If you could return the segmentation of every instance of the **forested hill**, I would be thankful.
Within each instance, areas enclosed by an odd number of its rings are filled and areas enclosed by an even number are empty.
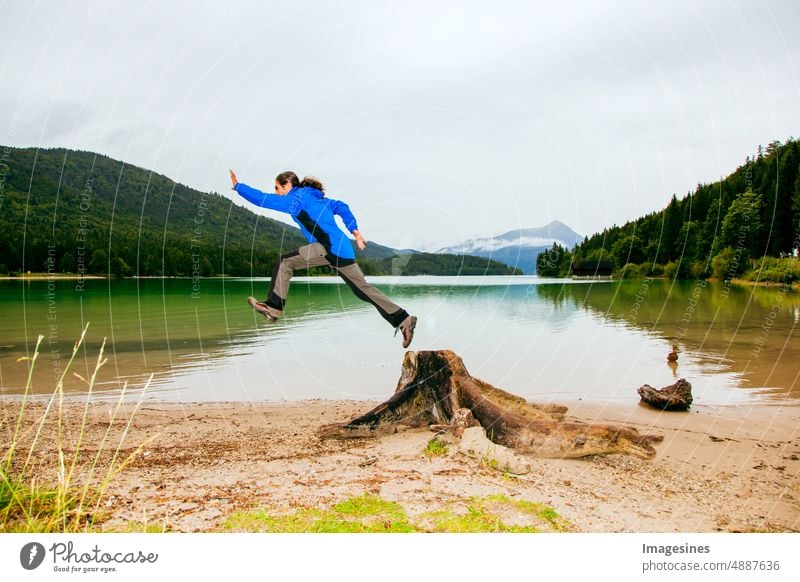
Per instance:
[[[167,177],[96,153],[64,149],[3,148],[0,160],[0,273],[40,272],[157,276],[210,276],[223,274],[237,276],[268,276],[278,255],[306,243],[298,229],[256,214],[219,194],[202,192],[175,182]],[[366,252],[358,253],[359,259],[375,259],[368,269],[374,274],[391,273],[389,259],[393,249],[369,243]],[[442,257],[442,262],[434,267],[441,274],[462,274],[457,269],[464,262]],[[482,260],[481,266],[469,265],[489,274],[509,271],[504,265]]]
[[[0,271],[48,272],[48,260],[52,258],[50,271],[129,275],[192,275],[194,270],[202,274],[263,275],[279,253],[304,243],[299,231],[276,221],[261,217],[218,194],[201,192],[175,182],[164,176],[95,153],[60,149],[31,149],[10,149],[0,215]]]
[[[765,148],[759,146],[757,152],[731,174],[719,182],[698,185],[696,190],[681,198],[674,195],[666,208],[620,226],[615,225],[587,238],[570,253],[565,249],[555,248],[541,258],[540,265],[544,274],[567,274],[572,266],[580,265],[582,270],[596,264],[613,265],[613,270],[624,276],[641,276],[666,274],[698,278],[713,276],[724,278],[738,275],[763,263],[764,257],[779,257],[789,255],[800,241],[800,143],[791,137],[785,144],[776,140]]]

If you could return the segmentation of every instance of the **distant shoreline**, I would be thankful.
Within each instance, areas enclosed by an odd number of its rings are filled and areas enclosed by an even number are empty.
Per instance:
[[[748,286],[781,288],[788,285],[793,291],[800,291],[800,282],[794,282],[790,284],[770,281],[754,281],[738,278],[732,278],[729,283],[745,287]],[[601,280],[624,281],[642,281],[650,279],[667,281],[671,279],[661,276],[659,277],[619,278],[605,278]],[[678,279],[681,281],[702,281],[723,284],[726,281],[715,278],[701,279],[693,279]],[[581,278],[571,277],[574,279],[583,279]]]
[[[780,288],[788,285],[793,291],[800,291],[800,283],[794,282],[790,284],[770,281],[753,281],[744,279],[734,278],[730,282],[743,286],[772,287]],[[723,282],[715,279],[716,282]]]
[[[11,276],[7,275],[0,275],[0,280],[48,280],[52,279],[67,280],[105,279],[109,277],[98,275],[87,275],[65,274],[32,273],[28,275]]]
[[[29,281],[38,280],[101,280],[112,278],[106,275],[89,275],[32,273],[31,274],[14,276],[0,275],[0,280],[25,280]],[[535,275],[499,275],[506,277],[537,277],[547,279],[556,279],[586,281],[640,281],[648,279],[661,280],[668,280],[667,277],[622,278],[608,277],[572,277],[560,278],[542,277]],[[738,278],[734,278],[729,281],[733,284],[745,287],[748,286],[781,288],[788,284],[769,281],[754,281]],[[189,275],[182,275],[160,276],[154,275],[152,276],[135,276],[119,277],[119,279],[193,279],[197,278]],[[268,276],[253,276],[247,277],[231,275],[217,275],[213,276],[198,277],[203,280],[252,278],[257,279],[268,279]],[[407,277],[473,277],[476,275],[412,275]],[[800,291],[800,282],[794,282],[788,285],[792,291]],[[297,277],[329,277],[332,275],[301,275]],[[703,281],[721,283],[725,282],[714,278],[710,278]],[[680,279],[686,281],[695,281],[704,279]],[[392,275],[384,275],[382,276],[395,277]],[[498,277],[498,275],[491,275],[491,277]]]

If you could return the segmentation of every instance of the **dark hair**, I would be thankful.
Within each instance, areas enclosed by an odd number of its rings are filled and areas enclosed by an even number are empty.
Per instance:
[[[302,187],[309,187],[317,189],[324,192],[324,186],[321,181],[316,178],[312,176],[305,176],[299,185]]]
[[[297,175],[291,171],[286,171],[279,174],[275,179],[280,185],[284,185],[288,183],[291,183],[293,187],[311,187],[324,192],[324,187],[321,181],[312,176],[305,176],[301,182]]]
[[[278,183],[282,186],[290,182],[295,188],[301,184],[298,177],[294,172],[290,171],[286,171],[277,175],[275,179]]]

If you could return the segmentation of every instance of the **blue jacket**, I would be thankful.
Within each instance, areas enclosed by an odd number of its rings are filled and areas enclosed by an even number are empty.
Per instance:
[[[326,198],[322,191],[311,187],[294,187],[285,195],[266,193],[242,183],[237,183],[234,190],[248,201],[261,207],[286,213],[290,215],[308,241],[321,243],[329,253],[328,260],[333,264],[344,266],[355,262],[355,254],[349,238],[341,231],[333,216],[339,215],[349,231],[358,230],[357,221],[345,202]]]

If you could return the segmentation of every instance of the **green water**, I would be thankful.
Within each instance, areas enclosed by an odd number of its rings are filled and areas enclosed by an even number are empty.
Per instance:
[[[455,349],[472,374],[505,389],[537,400],[637,402],[636,388],[645,383],[661,387],[682,376],[692,382],[696,401],[715,405],[748,402],[755,398],[785,399],[798,397],[800,295],[787,289],[726,286],[722,283],[646,281],[588,283],[521,277],[378,277],[370,279],[397,303],[420,318],[412,349]],[[254,314],[245,303],[247,295],[264,296],[269,282],[263,279],[130,279],[73,281],[0,281],[0,385],[5,395],[22,393],[29,371],[31,357],[39,334],[44,336],[33,374],[34,393],[51,393],[71,354],[73,343],[88,322],[86,342],[71,370],[88,378],[105,337],[107,362],[98,375],[97,394],[116,395],[124,385],[133,396],[154,376],[145,397],[181,401],[269,400],[315,398],[386,398],[395,388],[404,351],[390,326],[335,278],[295,279],[291,288],[284,319],[275,325]],[[85,382],[69,373],[64,388],[75,395],[86,391]],[[666,356],[674,342],[680,349],[678,368],[668,366]]]

